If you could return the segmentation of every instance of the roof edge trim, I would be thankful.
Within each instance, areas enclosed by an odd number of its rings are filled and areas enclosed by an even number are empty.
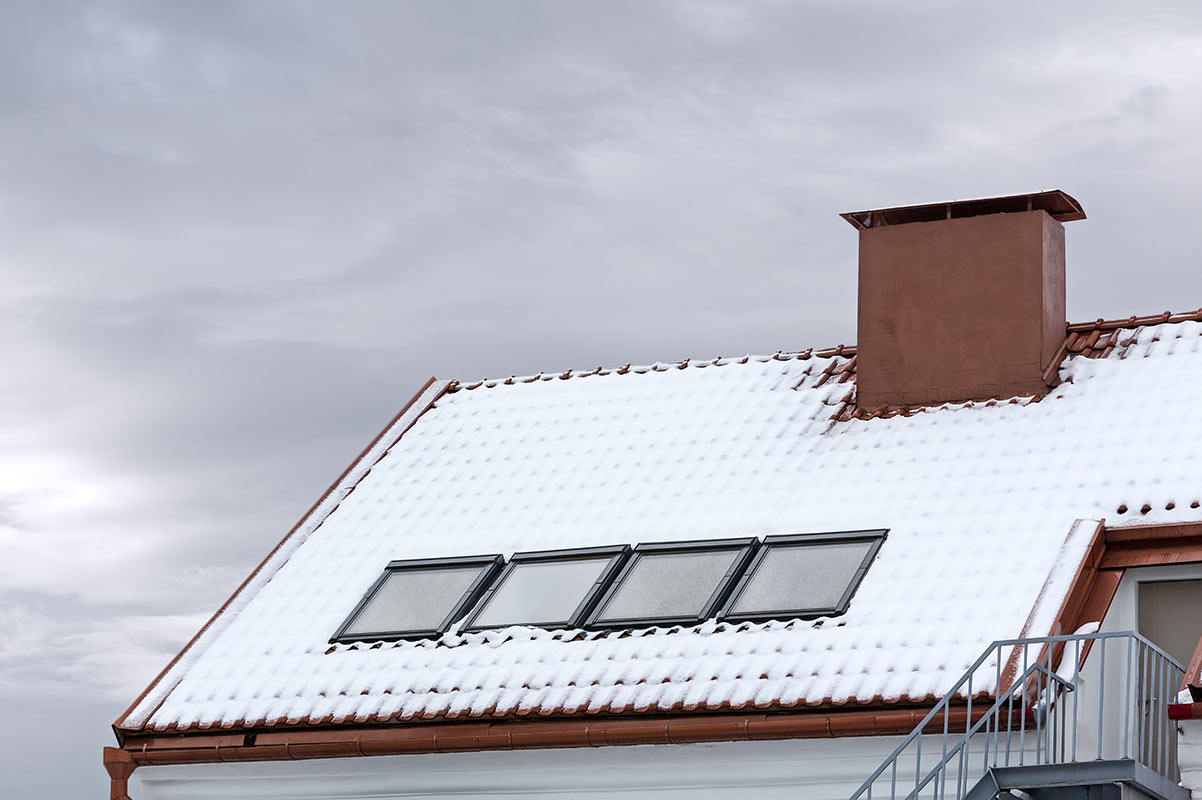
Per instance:
[[[451,382],[431,377],[330,485],[320,497],[276,545],[203,626],[112,725],[119,743],[123,741],[125,732],[141,730],[178,684],[186,668],[204,649],[218,630],[218,621],[242,599],[247,599],[285,564],[291,554],[313,531],[317,529],[369,470],[416,422],[447,390]]]
[[[1194,311],[1184,312],[1176,312],[1167,311],[1156,315],[1136,316],[1120,319],[1109,319],[1099,318],[1092,322],[1071,323],[1067,324],[1067,333],[1091,332],[1097,330],[1109,330],[1134,328],[1151,325],[1192,321],[1202,321],[1202,307]]]
[[[896,735],[910,732],[925,719],[929,705],[905,709],[793,713],[765,713],[682,714],[644,718],[471,721],[419,725],[258,733],[253,739],[240,734],[222,733],[186,736],[152,736],[131,738],[123,747],[138,765],[190,764],[204,762],[265,761],[403,754],[713,742]],[[960,706],[949,715],[950,731],[963,731],[970,715],[966,706]],[[974,723],[984,712],[979,706],[971,712]],[[943,723],[930,723],[930,731],[943,730]]]
[[[1106,549],[1099,565],[1099,569],[1120,571],[1126,568],[1183,563],[1196,563],[1202,561],[1202,521],[1144,524],[1108,526],[1105,532]]]

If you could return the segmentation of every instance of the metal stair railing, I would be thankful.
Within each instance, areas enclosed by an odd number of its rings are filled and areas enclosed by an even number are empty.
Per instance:
[[[1184,667],[1164,651],[1135,632],[1123,631],[994,641],[849,800],[907,800],[963,800],[977,779],[995,767],[1032,766],[1130,758],[1175,783],[1177,779],[1175,735],[1166,710],[1183,678]]]

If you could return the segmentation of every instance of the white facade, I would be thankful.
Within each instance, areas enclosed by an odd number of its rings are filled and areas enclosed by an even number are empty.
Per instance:
[[[1193,800],[1202,800],[1202,720],[1189,720],[1179,723],[1178,742],[1178,753],[1181,772],[1181,785],[1191,791]]]
[[[134,796],[141,800],[272,800],[445,797],[473,800],[535,796],[549,800],[620,797],[626,800],[665,800],[669,798],[725,798],[846,800],[901,742],[901,736],[678,745],[662,745],[367,757],[305,761],[141,767],[134,774]],[[930,753],[938,750],[937,737],[931,737]]]

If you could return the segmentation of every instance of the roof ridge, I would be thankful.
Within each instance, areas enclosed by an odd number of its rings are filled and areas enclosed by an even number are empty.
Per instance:
[[[856,346],[840,344],[831,348],[790,351],[780,350],[773,354],[763,355],[748,354],[741,357],[728,357],[718,356],[711,359],[698,360],[689,358],[672,362],[656,362],[639,366],[629,362],[623,366],[606,368],[601,366],[588,370],[570,370],[522,376],[511,375],[507,378],[482,379],[467,383],[451,380],[445,393],[515,384],[588,377],[596,375],[660,372],[691,367],[724,366],[729,364],[764,363],[774,360],[779,361],[805,360],[816,358],[855,357]]]
[[[451,379],[446,392],[452,393],[457,391],[550,380],[586,377],[596,375],[659,372],[690,367],[720,366],[735,363],[799,360],[815,358],[853,357],[857,352],[856,345],[840,344],[834,347],[802,350],[781,350],[769,355],[748,354],[741,357],[728,357],[718,356],[711,359],[697,360],[686,358],[682,360],[639,365],[628,363],[619,367],[596,367],[589,370],[569,369],[562,372],[543,372],[522,376],[512,375],[507,378],[484,378],[469,383]],[[1066,323],[1066,336],[1069,340],[1068,354],[1077,355],[1080,349],[1073,347],[1082,337],[1073,338],[1073,334],[1136,328],[1147,325],[1173,323],[1188,321],[1202,321],[1202,308],[1193,311],[1176,313],[1168,311],[1159,314],[1107,320],[1103,318],[1088,322]]]
[[[1170,311],[1166,311],[1160,314],[1143,316],[1131,316],[1127,318],[1107,320],[1102,318],[1089,322],[1067,324],[1067,333],[1134,328],[1154,324],[1174,323],[1188,321],[1202,321],[1202,307],[1195,311],[1174,313]]]

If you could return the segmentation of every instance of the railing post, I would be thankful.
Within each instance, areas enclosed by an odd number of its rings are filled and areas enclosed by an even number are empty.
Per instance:
[[[994,732],[994,749],[992,762],[992,766],[997,766],[998,758],[998,746],[1000,734],[1000,717],[995,717]],[[1001,667],[1000,650],[996,667],[995,697],[1000,697],[1002,692],[1001,681]],[[987,764],[986,768],[991,765]],[[986,756],[988,759],[988,752]]]
[[[1145,643],[1140,642],[1139,647],[1142,653],[1139,660],[1140,664],[1138,699],[1138,714],[1139,718],[1137,722],[1138,760],[1140,764],[1148,765],[1147,752],[1148,748],[1147,739],[1147,728],[1148,722],[1146,712],[1146,708],[1148,704],[1147,695],[1147,682],[1149,674],[1148,666],[1149,652]]]
[[[1126,675],[1123,700],[1124,706],[1123,741],[1122,752],[1124,758],[1130,758],[1130,713],[1132,702],[1132,649],[1135,641],[1134,637],[1127,637]]]
[[[1046,722],[1042,713],[1044,697],[1043,683],[1045,676],[1041,670],[1044,654],[1050,652],[1050,647],[1046,646],[1037,655],[1035,678],[1035,692],[1032,709],[1035,725],[1035,742],[1036,746],[1035,761],[1037,765],[1043,763],[1046,756]]]
[[[922,738],[922,734],[921,731],[916,741],[916,755],[915,778],[915,796],[917,796],[920,787],[919,786],[922,774],[921,760]]]
[[[1161,656],[1160,660],[1161,668],[1158,672],[1161,678],[1160,683],[1160,689],[1156,702],[1156,709],[1161,742],[1160,763],[1160,775],[1167,775],[1168,759],[1167,721],[1167,712],[1168,694],[1165,689],[1168,681],[1168,661]]]
[[[1106,671],[1106,638],[1100,638],[1100,673],[1098,691],[1098,711],[1097,760],[1102,760],[1103,752],[1104,712],[1105,707],[1106,685],[1105,679]]]
[[[971,745],[971,733],[973,726],[972,716],[973,700],[973,682],[974,672],[970,672],[968,679],[968,693],[966,708],[964,747],[961,753],[956,783],[957,789],[957,800],[962,796],[964,791],[963,786],[967,779],[965,766],[969,763],[968,755]]]
[[[941,763],[946,760],[947,754],[947,750],[950,710],[950,703],[944,707],[942,738],[942,748]],[[940,797],[945,797],[946,791],[946,772],[944,772],[936,783],[936,794]]]
[[[1008,708],[1007,715],[1007,732],[1005,754],[1005,766],[1010,766],[1010,757],[1013,726],[1013,716],[1014,694],[1012,686],[1007,692],[1007,704]]]
[[[1075,647],[1074,666],[1073,716],[1072,731],[1072,759],[1075,763],[1077,757],[1078,710],[1079,699],[1081,660],[1081,640],[1077,639],[1074,643]]]
[[[1019,752],[1019,766],[1023,766],[1025,762],[1026,709],[1027,701],[1027,688],[1024,684],[1019,691],[1023,691],[1020,697],[1020,729]],[[1029,646],[1024,643],[1022,660],[1023,664],[1022,675],[1027,675]]]

